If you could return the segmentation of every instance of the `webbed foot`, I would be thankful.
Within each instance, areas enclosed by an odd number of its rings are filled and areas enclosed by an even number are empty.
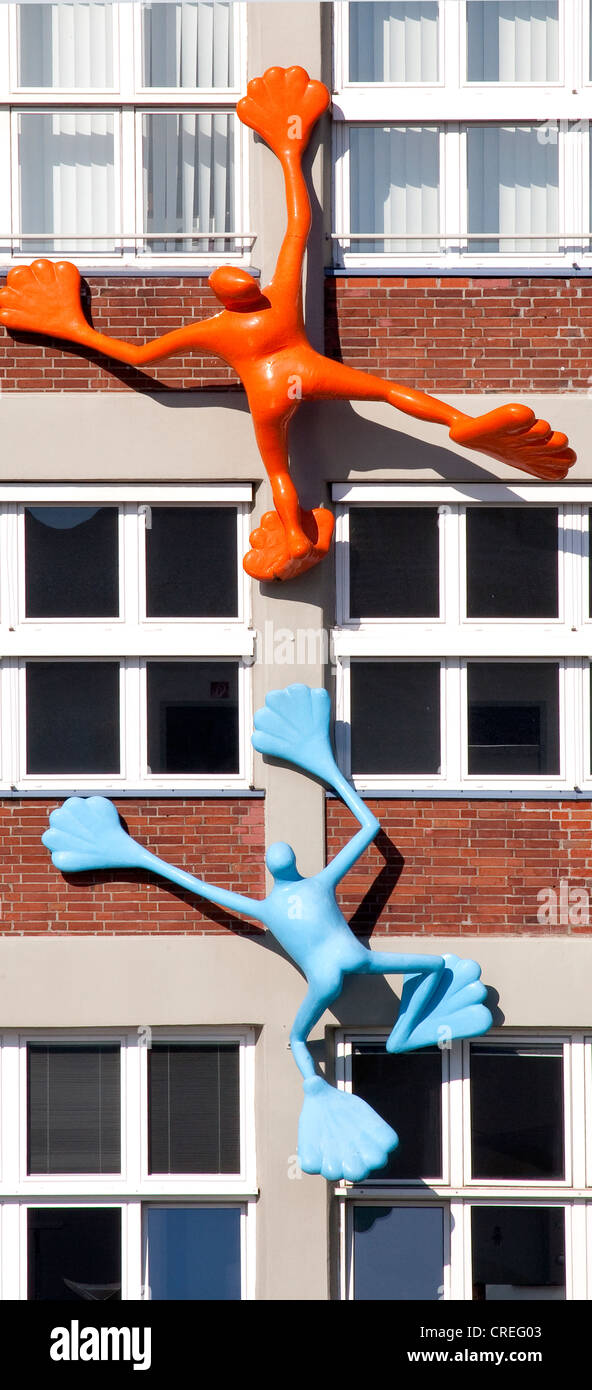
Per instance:
[[[310,511],[301,511],[301,523],[303,535],[293,540],[289,539],[279,516],[275,511],[265,513],[258,528],[251,533],[250,538],[252,548],[243,559],[243,567],[251,577],[263,581],[292,579],[318,564],[326,555],[330,547],[334,526],[334,515],[327,509],[321,507]]]
[[[536,419],[533,411],[525,405],[508,404],[478,417],[463,417],[450,428],[450,438],[467,448],[479,451],[539,478],[557,480],[564,477],[576,459],[576,453],[568,446],[567,435],[552,430],[548,422]]]
[[[460,958],[455,955],[444,955],[445,969],[434,992],[428,999],[424,1009],[410,1026],[407,1015],[414,995],[423,978],[419,973],[405,978],[398,1018],[385,1047],[388,1052],[403,1052],[437,1044],[442,1047],[455,1038],[466,1038],[483,1035],[491,1026],[493,1021],[491,1013],[484,1003],[487,991],[480,979],[481,969],[475,961]]]
[[[298,1154],[302,1171],[313,1174],[320,1174],[330,1181],[361,1181],[376,1169],[384,1167],[390,1152],[398,1146],[398,1138],[394,1130],[360,1097],[338,1090],[320,1077],[316,1076],[304,1081],[305,1098],[299,1121],[298,1142]]]

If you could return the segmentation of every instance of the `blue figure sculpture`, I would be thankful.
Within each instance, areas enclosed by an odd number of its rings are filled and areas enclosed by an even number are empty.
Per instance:
[[[127,834],[112,803],[102,797],[71,798],[50,815],[50,828],[42,837],[58,870],[74,872],[104,868],[147,869],[227,909],[255,919],[267,927],[304,974],[310,987],[291,1028],[291,1049],[303,1079],[304,1101],[299,1123],[298,1150],[302,1170],[336,1180],[362,1181],[371,1171],[382,1168],[399,1141],[393,1129],[361,1098],[334,1088],[317,1073],[307,1042],[308,1034],[341,991],[344,979],[349,974],[402,973],[404,980],[398,1017],[386,1044],[387,1052],[400,1052],[485,1033],[492,1024],[477,963],[450,955],[394,954],[369,950],[351,931],[334,897],[338,884],[376,836],[380,824],[337,767],[330,742],[330,698],[325,690],[296,685],[268,694],[264,707],[255,714],[252,742],[257,752],[280,759],[321,779],[339,795],[359,822],[361,829],[322,871],[307,879],[298,874],[293,848],[282,841],[270,845],[265,860],[275,882],[269,896],[260,901],[208,884],[156,857]]]

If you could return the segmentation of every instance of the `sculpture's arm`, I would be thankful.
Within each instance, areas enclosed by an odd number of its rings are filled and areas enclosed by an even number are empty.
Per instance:
[[[279,295],[287,306],[294,303],[300,306],[302,297],[302,269],[311,222],[311,208],[309,195],[302,169],[301,152],[297,149],[282,156],[281,161],[284,178],[287,210],[287,226],[272,279],[266,290]]]
[[[142,859],[141,866],[210,902],[235,913],[255,919],[263,923],[265,919],[265,903],[219,887],[211,885],[172,865],[140,847],[142,851]]]
[[[142,345],[126,343],[95,331],[88,323],[83,312],[80,295],[80,272],[70,262],[51,262],[40,258],[30,266],[18,266],[8,272],[6,287],[0,291],[0,320],[9,330],[39,334],[60,338],[100,352],[121,362],[135,366],[149,365],[173,354],[198,347],[215,353],[214,338],[218,336],[214,326],[217,316],[201,322],[191,323]]]
[[[335,774],[330,785],[342,799],[359,822],[362,827],[320,873],[319,879],[333,888],[337,885],[362,855],[375,838],[380,828],[380,823],[366,805],[362,799],[335,765]]]

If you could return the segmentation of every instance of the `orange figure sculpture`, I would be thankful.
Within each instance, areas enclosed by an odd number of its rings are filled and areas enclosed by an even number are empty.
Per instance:
[[[289,579],[317,564],[329,550],[335,520],[327,508],[303,511],[289,469],[287,433],[290,421],[302,400],[335,399],[384,401],[419,419],[447,425],[452,441],[483,452],[539,478],[556,480],[565,476],[575,457],[564,434],[555,432],[525,405],[511,404],[473,418],[419,391],[355,370],[317,353],[306,338],[302,302],[302,266],[311,220],[310,203],[301,162],[315,124],[330,104],[329,90],[299,67],[273,68],[248,84],[247,94],[236,106],[240,120],[261,135],[281,162],[285,181],[288,221],[273,280],[262,289],[248,271],[226,265],[214,270],[208,281],[224,310],[206,321],[191,323],[141,346],[128,344],[96,332],[87,322],[80,301],[80,274],[73,264],[42,259],[11,270],[0,296],[0,320],[8,329],[51,335],[99,351],[126,364],[143,367],[192,348],[217,355],[237,372],[245,387],[260,452],[271,482],[275,511],[267,513],[251,538],[252,548],[243,561],[247,573],[260,580]]]

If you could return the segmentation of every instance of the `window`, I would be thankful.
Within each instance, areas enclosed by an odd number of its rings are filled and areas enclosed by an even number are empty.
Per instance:
[[[340,1208],[343,1263],[341,1297],[363,1300],[568,1300],[587,1298],[587,1264],[592,1256],[592,1135],[584,1114],[584,1093],[588,1094],[592,1073],[592,1039],[583,1035],[493,1033],[486,1038],[401,1057],[384,1053],[384,1039],[363,1031],[340,1040],[337,1057],[338,1084],[365,1098],[396,1129],[401,1143],[385,1168],[372,1174],[361,1184],[339,1184],[336,1193]]]
[[[592,75],[588,57],[592,41],[588,0],[394,0],[390,3],[357,3],[335,3],[335,259],[339,266],[426,265],[442,268],[482,264],[587,265],[591,254],[589,87]]]
[[[247,538],[249,485],[205,487],[76,487],[49,485],[43,488],[0,488],[0,621],[4,656],[0,666],[0,720],[3,730],[0,785],[10,788],[142,789],[244,787],[249,785],[248,666],[254,649],[248,611],[249,593],[241,562]]]
[[[333,643],[337,664],[338,729],[342,762],[362,789],[465,793],[493,790],[589,790],[592,784],[589,633],[592,620],[589,537],[591,489],[482,484],[463,489],[451,486],[335,484],[333,494],[338,504],[338,611]]]
[[[247,260],[254,238],[246,232],[246,135],[234,111],[245,80],[245,5],[227,0],[202,0],[198,3],[119,3],[115,0],[2,5],[0,18],[0,202],[5,210],[0,231],[0,254],[10,257],[72,253],[80,264],[186,263]]]
[[[0,1040],[0,1091],[7,1114],[0,1167],[0,1234],[3,1252],[2,1299],[77,1300],[160,1299],[237,1300],[253,1297],[253,1217],[255,1196],[253,1074],[254,1037],[250,1030],[224,1029],[186,1032],[138,1029],[136,1033],[21,1035],[7,1031]]]

